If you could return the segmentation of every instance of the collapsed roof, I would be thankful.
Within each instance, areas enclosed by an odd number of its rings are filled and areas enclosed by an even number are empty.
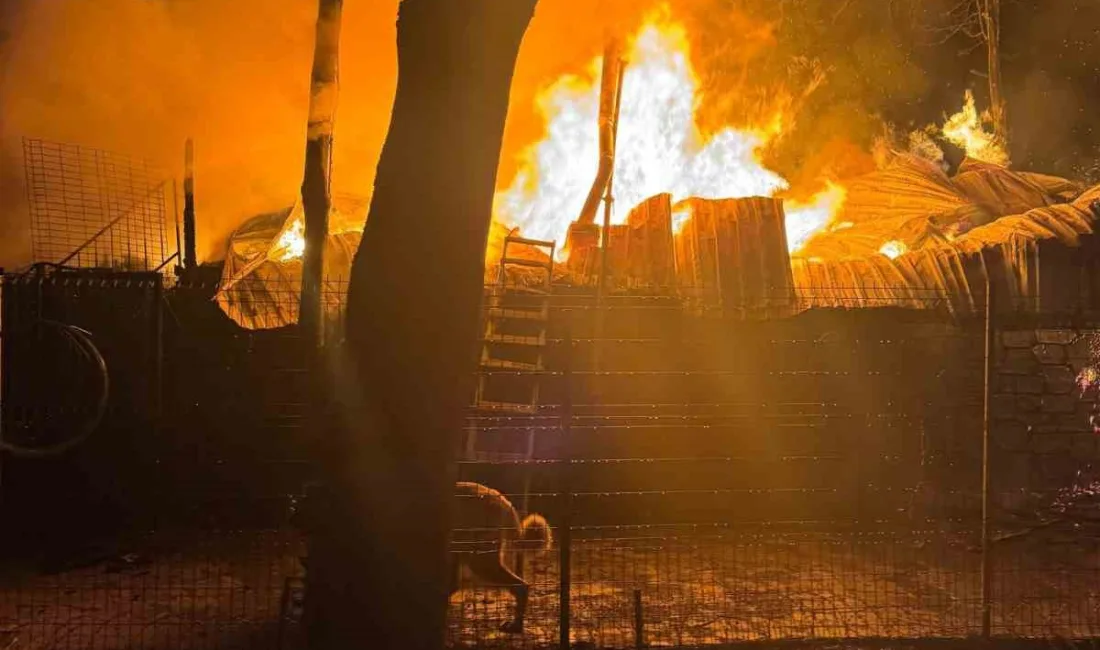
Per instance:
[[[968,160],[951,179],[937,166],[917,157],[901,156],[886,169],[868,174],[850,185],[844,209],[831,226],[816,236],[792,259],[793,276],[802,307],[833,306],[855,307],[885,305],[921,308],[944,305],[955,311],[973,310],[984,303],[986,264],[993,261],[1001,268],[990,271],[998,290],[1020,308],[1054,308],[1057,295],[1077,292],[1068,282],[1072,274],[1058,272],[1063,267],[1075,266],[1083,239],[1091,239],[1100,211],[1100,186],[1084,191],[1065,179],[1023,172]],[[1045,307],[1038,302],[1042,295],[1049,299]]]
[[[701,255],[697,246],[680,245],[689,232],[698,239],[703,223],[672,233],[671,206],[665,194],[646,201],[632,213],[632,221],[612,234],[613,263],[623,268],[611,271],[621,285],[645,285],[644,278],[628,278],[648,266],[659,267],[663,279],[672,266],[678,276],[671,287],[663,280],[660,289],[688,294],[710,281],[717,289],[724,283],[727,304],[732,278],[741,284],[738,296],[754,293],[745,283],[783,283],[784,313],[815,307],[897,306],[915,308],[946,307],[955,312],[975,310],[983,304],[986,278],[992,276],[997,287],[1020,308],[1038,309],[1073,300],[1084,292],[1079,267],[1081,245],[1091,240],[1100,211],[1100,185],[1086,191],[1064,179],[967,160],[953,177],[932,162],[907,154],[896,157],[889,166],[849,182],[844,207],[826,228],[812,237],[800,250],[788,257],[785,237],[760,236],[783,231],[765,223],[772,199],[690,200],[674,207],[690,204],[716,241],[726,232],[740,232],[741,241],[706,264],[683,257]],[[223,311],[242,327],[262,330],[296,323],[302,259],[287,244],[303,221],[300,203],[290,209],[252,219],[232,235],[217,300]],[[367,209],[365,200],[335,196],[323,266],[325,312],[333,318],[340,313]],[[557,267],[566,280],[583,282],[592,265],[567,264]],[[771,248],[767,254],[745,257],[746,245]],[[776,254],[786,258],[789,270],[776,274]],[[508,229],[495,223],[491,241],[501,240]],[[766,258],[767,273],[744,267]],[[742,219],[740,228],[722,229],[721,222]],[[776,287],[760,285],[762,296]],[[655,253],[671,259],[649,260]],[[519,255],[542,255],[533,249]],[[487,279],[497,277],[487,269]]]

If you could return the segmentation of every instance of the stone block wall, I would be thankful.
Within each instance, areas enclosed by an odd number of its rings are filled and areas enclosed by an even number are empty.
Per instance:
[[[1047,329],[1001,330],[996,345],[996,371],[992,402],[994,452],[992,472],[993,486],[1003,505],[1011,507],[1032,492],[1046,492],[1069,486],[1080,472],[1100,463],[1100,435],[1094,432],[1089,418],[1097,404],[1097,388],[1084,381],[1100,361],[1100,330]]]

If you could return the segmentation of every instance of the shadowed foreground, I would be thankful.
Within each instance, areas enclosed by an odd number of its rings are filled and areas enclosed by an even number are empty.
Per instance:
[[[599,647],[634,647],[634,592],[641,591],[645,642],[653,646],[687,646],[759,640],[869,638],[967,637],[980,630],[980,558],[962,538],[946,542],[939,533],[925,538],[881,534],[732,537],[686,535],[656,531],[653,536],[575,541],[572,624],[574,640]],[[277,648],[281,632],[283,648],[302,648],[298,611],[292,605],[280,626],[286,579],[300,577],[300,540],[289,534],[248,535],[227,533],[182,545],[159,537],[147,540],[138,554],[49,575],[33,576],[6,571],[0,591],[0,648],[65,649]],[[997,635],[1083,637],[1100,633],[1100,573],[1096,543],[1080,539],[1065,544],[1037,538],[998,548],[995,555],[993,629]],[[478,587],[462,590],[451,600],[448,641],[455,646],[551,647],[557,643],[558,558],[551,554],[535,560],[528,574],[533,586],[525,635],[506,635],[497,627],[511,616],[512,600],[506,591]]]

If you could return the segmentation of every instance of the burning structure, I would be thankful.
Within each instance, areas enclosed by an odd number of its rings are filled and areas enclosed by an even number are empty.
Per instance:
[[[522,170],[496,198],[493,231],[485,258],[489,282],[543,282],[541,268],[549,264],[555,281],[616,291],[651,291],[701,302],[740,317],[774,317],[814,307],[896,306],[927,307],[930,292],[943,297],[953,311],[972,310],[989,277],[1019,307],[1038,308],[1039,297],[1081,296],[1090,274],[1067,271],[1079,261],[1068,253],[1040,255],[1040,251],[1091,246],[1100,189],[1084,190],[1068,180],[1008,169],[1006,152],[987,132],[969,92],[962,110],[946,120],[938,135],[965,151],[967,159],[950,175],[940,150],[928,138],[885,151],[875,171],[847,178],[818,178],[815,189],[793,191],[790,182],[761,163],[761,151],[782,137],[797,111],[792,99],[761,110],[756,123],[704,134],[694,122],[694,110],[701,99],[690,61],[683,27],[659,15],[648,22],[629,43],[592,62],[588,76],[563,76],[538,98],[546,120],[546,137],[523,153]],[[242,327],[276,327],[296,322],[304,221],[298,207],[252,220],[233,235],[218,302]],[[327,313],[338,314],[341,298],[338,284],[347,274],[365,218],[366,202],[348,199],[335,206],[325,264]],[[511,241],[509,258],[527,263],[501,265],[504,242]],[[530,242],[553,243],[553,253]],[[276,291],[286,293],[286,300],[270,300]],[[596,216],[603,200],[602,227]]]

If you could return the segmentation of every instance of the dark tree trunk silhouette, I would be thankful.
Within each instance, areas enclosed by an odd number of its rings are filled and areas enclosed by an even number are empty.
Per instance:
[[[484,262],[498,161],[515,59],[537,0],[403,0],[398,17],[399,78],[389,133],[380,159],[368,221],[351,273],[344,347],[335,386],[340,398],[343,420],[330,448],[329,489],[321,498],[308,561],[307,605],[311,648],[439,648],[443,644],[447,596],[447,542],[455,473],[455,451],[472,391]]]

